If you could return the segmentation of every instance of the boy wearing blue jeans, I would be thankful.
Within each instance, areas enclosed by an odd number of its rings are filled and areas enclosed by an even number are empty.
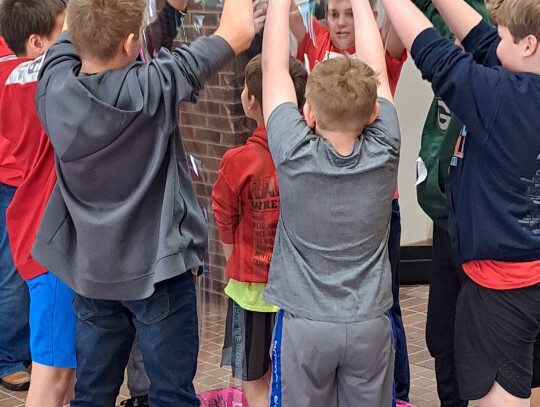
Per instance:
[[[263,111],[268,134],[269,146],[277,171],[280,185],[280,213],[268,282],[263,299],[280,307],[273,339],[271,406],[308,406],[312,407],[355,406],[386,407],[392,404],[392,394],[394,358],[392,328],[388,312],[392,304],[391,277],[388,248],[392,197],[396,187],[400,140],[399,127],[388,80],[382,41],[368,0],[351,1],[355,30],[357,61],[345,56],[318,63],[308,77],[303,118],[298,108],[293,84],[288,71],[289,15],[290,0],[273,0],[269,5],[263,43]]]
[[[498,29],[483,21],[480,15],[462,0],[432,0],[451,30],[463,46],[463,50],[440,36],[425,17],[407,0],[382,0],[403,43],[410,51],[424,78],[430,81],[435,92],[464,123],[450,166],[446,189],[449,217],[449,234],[453,245],[459,252],[463,269],[468,277],[459,294],[456,312],[455,347],[457,377],[462,398],[466,400],[480,399],[479,406],[530,406],[531,388],[540,386],[540,248],[538,186],[540,171],[540,124],[536,118],[540,105],[540,54],[539,50],[540,26],[540,3],[536,0],[505,0],[497,12]],[[503,66],[488,67],[481,64],[494,59]]]
[[[71,0],[68,6],[67,19],[70,33],[64,33],[46,55],[36,97],[39,117],[54,147],[58,181],[47,206],[32,252],[35,258],[76,291],[73,306],[76,315],[77,382],[72,406],[113,406],[123,377],[135,332],[143,355],[145,368],[151,383],[148,404],[163,407],[199,405],[193,385],[198,353],[198,333],[195,290],[192,273],[201,268],[207,234],[204,217],[197,202],[178,128],[180,100],[195,102],[199,91],[207,80],[237,54],[248,47],[254,35],[251,0],[226,0],[219,27],[213,36],[200,38],[191,45],[171,52],[162,49],[150,63],[134,62],[141,49],[141,31],[146,0]]]

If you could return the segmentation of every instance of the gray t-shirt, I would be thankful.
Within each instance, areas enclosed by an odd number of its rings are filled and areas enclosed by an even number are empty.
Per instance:
[[[387,244],[390,225],[391,204],[396,187],[400,144],[400,133],[396,110],[390,102],[380,98],[381,111],[376,121],[365,128],[362,134],[355,142],[352,153],[348,156],[341,156],[329,142],[313,133],[294,104],[284,103],[275,109],[268,120],[267,129],[270,149],[278,174],[280,193],[280,214],[267,286],[262,299],[298,316],[319,321],[352,322],[370,319],[388,311],[392,305],[391,276]]]

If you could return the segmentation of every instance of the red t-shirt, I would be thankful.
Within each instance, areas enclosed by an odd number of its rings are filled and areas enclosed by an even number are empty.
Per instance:
[[[245,146],[232,149],[226,152],[221,162],[218,177],[212,192],[212,206],[222,242],[234,245],[232,253],[227,263],[227,276],[241,282],[268,283],[268,273],[279,215],[279,193],[277,173],[268,148],[267,133],[262,123],[248,140]]]
[[[306,34],[303,40],[298,46],[297,59],[305,63],[309,64],[308,71],[312,70],[315,65],[320,62],[340,55],[347,54],[355,57],[356,51],[354,46],[346,50],[342,50],[335,47],[330,38],[329,28],[321,23],[314,17],[313,20],[313,26],[315,37],[315,45],[309,34]],[[387,72],[391,93],[394,95],[403,65],[407,58],[407,52],[404,51],[401,59],[393,58],[387,51],[385,56]],[[399,196],[397,187],[393,198],[397,199]]]
[[[492,289],[499,290],[506,290],[522,288],[532,286],[540,283],[540,260],[528,262],[521,262],[517,263],[488,260],[477,260],[467,262],[463,264],[463,268],[467,275],[475,282],[481,286]]]
[[[33,60],[20,60],[20,65],[14,69],[0,93],[0,134],[10,142],[15,159],[22,172],[22,180],[16,191],[11,204],[8,208],[6,216],[11,249],[15,265],[24,280],[28,280],[43,274],[47,271],[31,257],[30,253],[46,205],[56,181],[56,176],[54,164],[54,151],[44,130],[38,118],[34,102],[37,83],[37,75],[43,59]]]
[[[17,166],[11,150],[11,144],[4,138],[0,135],[0,183],[16,187],[21,183],[21,171]],[[5,82],[13,69],[21,63],[7,46],[7,45],[2,37],[0,37],[0,92],[3,87]]]

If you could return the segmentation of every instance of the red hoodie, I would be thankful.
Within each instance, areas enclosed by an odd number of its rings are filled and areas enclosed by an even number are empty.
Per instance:
[[[266,283],[268,279],[268,273],[279,214],[279,193],[277,173],[268,148],[267,133],[262,123],[247,141],[246,145],[226,151],[221,162],[218,177],[213,189],[212,198],[212,206],[222,242],[235,245],[227,264],[227,276],[241,282]]]
[[[0,183],[16,187],[21,183],[21,171],[17,166],[14,158],[12,154],[12,149],[10,144],[0,133]],[[2,37],[0,37],[0,92],[12,70],[21,63],[7,46],[7,45]]]
[[[31,60],[21,58],[17,60],[19,64],[13,71],[0,92],[0,134],[10,142],[17,165],[22,170],[22,180],[6,213],[6,217],[11,249],[15,265],[24,280],[28,280],[43,274],[47,271],[32,258],[30,253],[44,210],[56,181],[53,149],[45,132],[38,118],[34,102],[37,83],[37,75],[43,59]]]

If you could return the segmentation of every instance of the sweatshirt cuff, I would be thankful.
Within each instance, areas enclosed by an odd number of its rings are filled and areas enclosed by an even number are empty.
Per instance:
[[[215,63],[221,68],[235,56],[233,49],[231,47],[226,40],[219,36],[215,35],[211,35],[207,37],[199,37],[191,46],[191,48],[196,47],[200,47],[203,53],[207,55],[213,55]]]
[[[445,37],[443,37],[435,28],[431,27],[422,31],[415,39],[412,45],[411,50],[411,55],[415,61],[418,55],[418,53],[433,42]]]
[[[463,40],[461,43],[465,50],[470,50],[474,48],[476,40],[484,38],[488,32],[492,30],[493,28],[489,23],[482,19],[479,24],[472,29]]]

